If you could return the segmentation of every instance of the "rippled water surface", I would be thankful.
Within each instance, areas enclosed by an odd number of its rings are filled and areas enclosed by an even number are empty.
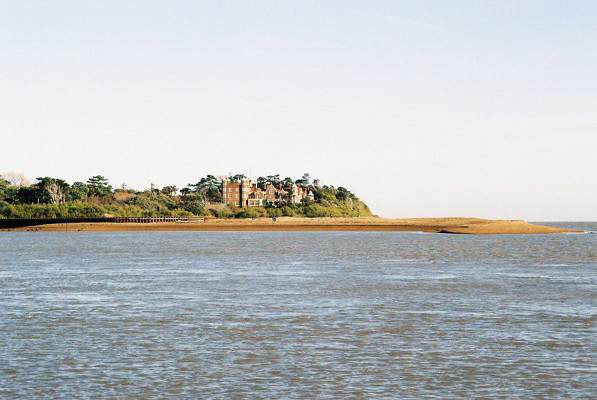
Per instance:
[[[596,325],[597,303],[597,234],[491,236],[446,235],[399,232],[219,232],[69,233],[10,233],[0,233],[0,398],[208,397],[223,398],[326,398],[515,397],[520,398],[597,397]]]

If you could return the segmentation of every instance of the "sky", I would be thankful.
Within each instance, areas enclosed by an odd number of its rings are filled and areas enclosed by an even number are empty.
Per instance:
[[[273,174],[298,178],[306,171],[324,184],[347,187],[368,204],[374,213],[384,217],[422,217],[463,216],[540,221],[597,219],[597,0],[566,0],[338,1],[334,0],[92,1],[0,1],[0,171],[20,171],[29,177],[52,176],[75,182],[101,173],[116,187],[124,183],[137,189],[194,183],[207,174],[243,173],[254,177]]]

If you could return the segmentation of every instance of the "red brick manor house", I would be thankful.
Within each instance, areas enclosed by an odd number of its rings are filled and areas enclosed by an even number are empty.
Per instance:
[[[278,188],[271,184],[266,185],[264,188],[259,187],[257,183],[248,179],[232,182],[228,179],[222,179],[222,192],[225,204],[241,208],[265,206],[265,202],[272,204],[276,204],[280,202],[289,201],[293,203],[299,203],[306,198],[314,201],[314,196],[312,192],[294,184],[287,190],[283,188]]]

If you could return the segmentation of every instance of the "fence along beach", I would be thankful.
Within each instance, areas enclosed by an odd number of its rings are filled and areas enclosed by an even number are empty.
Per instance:
[[[62,225],[67,224],[94,223],[92,224],[105,223],[170,223],[174,222],[179,223],[185,223],[200,222],[205,219],[201,217],[103,217],[101,218],[16,218],[0,219],[0,229],[4,230],[9,229],[45,225],[50,226],[58,224]]]

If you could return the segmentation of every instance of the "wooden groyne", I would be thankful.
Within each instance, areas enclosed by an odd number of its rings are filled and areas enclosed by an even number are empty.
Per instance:
[[[103,217],[101,218],[35,218],[31,219],[17,218],[0,219],[0,229],[9,229],[21,227],[51,224],[82,223],[139,223],[143,224],[148,223],[173,222],[182,223],[192,223],[203,222],[205,218],[199,217]]]
[[[111,220],[104,222],[125,223],[145,223],[168,222],[179,222],[184,223],[201,222],[205,221],[203,217],[115,217],[111,218],[107,218]]]

